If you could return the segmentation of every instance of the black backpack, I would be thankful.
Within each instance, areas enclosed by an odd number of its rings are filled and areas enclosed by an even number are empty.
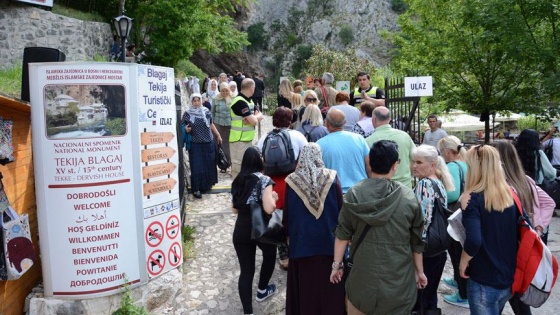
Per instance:
[[[550,139],[550,140],[543,150],[549,161],[552,161],[553,155],[553,143],[554,139]]]
[[[264,173],[270,176],[287,174],[293,172],[296,167],[296,163],[295,156],[288,131],[280,129],[275,129],[268,133],[264,141],[263,147]]]

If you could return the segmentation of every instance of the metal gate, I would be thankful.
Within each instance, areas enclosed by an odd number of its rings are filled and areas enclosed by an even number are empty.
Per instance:
[[[405,97],[404,78],[391,79],[385,78],[385,84],[386,106],[390,110],[392,119],[391,124],[393,128],[402,130],[409,134],[415,143],[417,144],[421,143],[420,110],[420,97]]]

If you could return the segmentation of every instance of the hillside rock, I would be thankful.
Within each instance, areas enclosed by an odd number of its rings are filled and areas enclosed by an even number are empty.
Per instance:
[[[356,47],[356,54],[360,57],[368,59],[378,66],[383,66],[389,63],[391,44],[381,37],[381,31],[394,32],[398,30],[396,22],[398,15],[391,8],[390,0],[286,0],[282,1],[274,0],[260,0],[252,2],[244,13],[238,13],[235,17],[239,24],[241,29],[246,30],[252,25],[263,22],[268,44],[267,49],[256,51],[247,51],[234,55],[224,54],[217,56],[212,56],[202,53],[196,53],[191,60],[209,74],[217,74],[223,71],[231,73],[235,70],[250,72],[263,72],[267,64],[274,60],[271,56],[277,54],[281,55],[280,68],[281,75],[290,75],[291,67],[296,57],[295,51],[299,45],[314,45],[321,44],[332,50],[344,50],[351,46]],[[339,33],[342,27],[351,29],[351,33],[354,39],[349,44],[345,45],[348,40],[340,37]],[[293,38],[287,40],[288,35]]]

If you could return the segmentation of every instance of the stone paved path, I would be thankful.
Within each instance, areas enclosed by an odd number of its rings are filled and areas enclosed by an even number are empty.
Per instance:
[[[222,315],[243,314],[237,288],[237,282],[239,271],[237,259],[232,242],[232,235],[236,216],[231,213],[230,193],[220,193],[218,194],[205,194],[201,200],[194,199],[190,194],[185,224],[195,227],[196,231],[195,236],[194,256],[184,263],[183,287],[172,305],[153,314],[193,315],[204,314]],[[277,263],[271,282],[278,286],[278,294],[263,302],[253,302],[254,314],[264,314],[269,315],[284,314],[284,310],[286,283],[286,272],[281,270]],[[533,310],[533,314],[551,315],[560,314],[560,286],[557,281],[553,294],[544,306]],[[552,223],[551,232],[549,238],[549,246],[558,258],[560,258],[560,217],[554,217]],[[442,294],[453,293],[444,285],[440,285],[439,304],[443,314],[464,315],[469,314],[468,309],[453,306],[442,301]],[[232,179],[229,173],[225,174],[219,173],[220,185],[230,185]],[[449,258],[443,276],[449,276],[453,273]],[[255,295],[258,278],[258,266],[253,289]],[[259,250],[257,250],[257,267],[262,259]],[[507,305],[504,311],[506,315],[514,314]],[[268,121],[263,129],[270,125]]]

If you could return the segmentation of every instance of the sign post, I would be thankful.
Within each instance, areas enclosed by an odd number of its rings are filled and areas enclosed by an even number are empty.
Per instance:
[[[118,292],[126,281],[130,285],[142,284],[180,264],[175,258],[172,264],[166,263],[170,246],[175,240],[167,236],[166,227],[168,218],[179,213],[178,172],[173,69],[142,65],[119,63],[80,62],[76,63],[30,63],[30,78],[33,139],[33,154],[41,251],[45,292],[46,297],[85,298],[109,295]]]

